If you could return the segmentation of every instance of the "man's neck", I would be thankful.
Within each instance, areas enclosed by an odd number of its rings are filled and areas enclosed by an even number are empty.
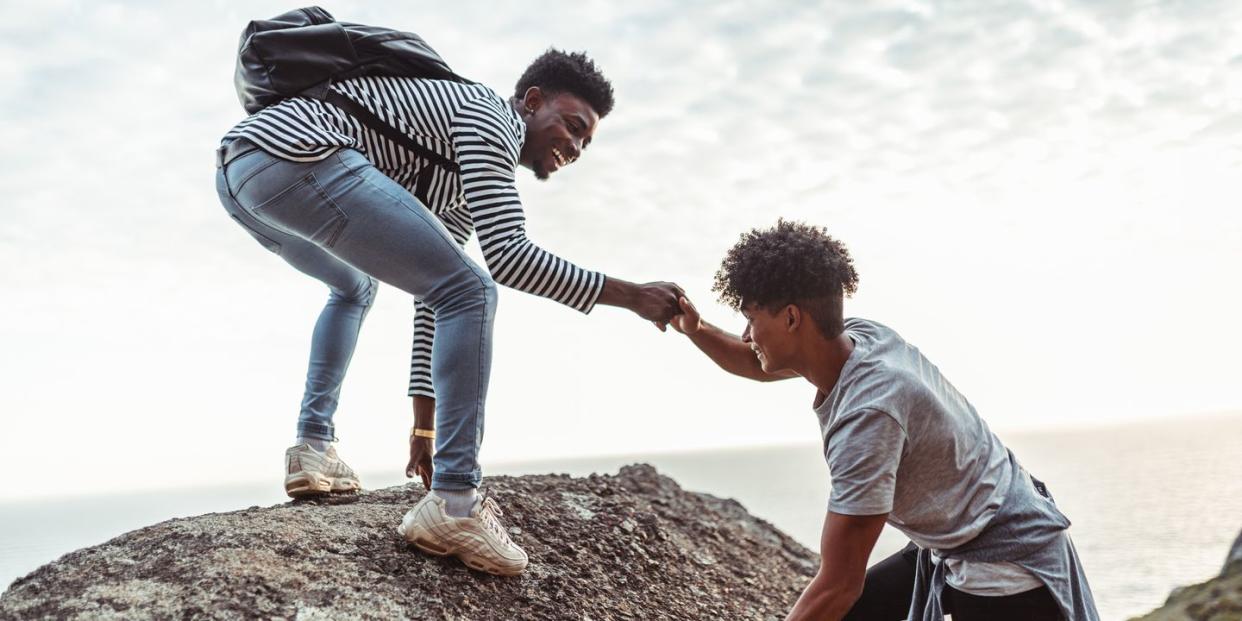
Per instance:
[[[803,368],[796,371],[817,387],[820,393],[826,395],[832,391],[836,384],[843,368],[854,348],[853,340],[844,333],[832,339],[818,341],[808,347],[804,360]]]

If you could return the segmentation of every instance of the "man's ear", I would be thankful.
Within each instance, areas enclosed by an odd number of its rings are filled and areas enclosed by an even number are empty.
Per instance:
[[[785,307],[785,313],[788,332],[793,332],[797,330],[801,323],[802,317],[802,312],[796,305],[790,304]]]
[[[544,94],[540,88],[536,86],[530,86],[524,94],[523,99],[523,107],[532,112],[536,111],[545,103]]]

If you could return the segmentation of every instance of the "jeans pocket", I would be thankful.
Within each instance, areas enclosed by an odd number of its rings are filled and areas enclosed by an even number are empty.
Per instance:
[[[296,182],[253,209],[254,215],[264,222],[302,237],[322,247],[330,248],[334,246],[348,221],[348,217],[328,195],[312,173],[308,173]]]

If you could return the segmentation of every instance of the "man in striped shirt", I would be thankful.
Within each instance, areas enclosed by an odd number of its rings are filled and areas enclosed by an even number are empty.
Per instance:
[[[670,283],[636,284],[585,270],[535,245],[525,234],[524,214],[515,185],[516,168],[524,165],[541,180],[577,160],[590,143],[598,123],[613,107],[612,86],[585,55],[551,49],[530,64],[508,100],[480,84],[396,77],[360,77],[331,84],[329,98],[288,98],[247,118],[225,135],[218,156],[217,189],[226,211],[261,244],[300,271],[325,283],[331,293],[314,329],[309,366],[295,444],[286,453],[286,490],[292,497],[358,489],[357,476],[335,455],[333,413],[361,325],[381,280],[416,297],[410,389],[415,414],[407,476],[418,475],[432,491],[405,517],[400,532],[418,547],[435,554],[455,554],[472,567],[500,574],[520,573],[528,559],[499,522],[499,506],[475,493],[481,477],[478,459],[490,366],[497,283],[545,297],[587,314],[597,304],[622,306],[663,328],[677,311],[681,289]],[[477,233],[487,269],[477,266],[461,249],[473,232]],[[329,101],[344,96],[346,107],[359,107],[383,123],[383,132]]]

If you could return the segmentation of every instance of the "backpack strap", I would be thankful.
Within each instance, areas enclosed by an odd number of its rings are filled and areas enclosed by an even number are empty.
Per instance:
[[[426,167],[420,171],[416,179],[414,195],[425,207],[430,207],[429,197],[428,195],[432,178],[433,168]]]
[[[428,160],[433,164],[455,174],[460,173],[460,166],[454,161],[420,144],[376,116],[372,112],[348,97],[330,88],[325,88],[317,92],[304,93],[340,108],[352,116],[365,126],[395,143]]]

